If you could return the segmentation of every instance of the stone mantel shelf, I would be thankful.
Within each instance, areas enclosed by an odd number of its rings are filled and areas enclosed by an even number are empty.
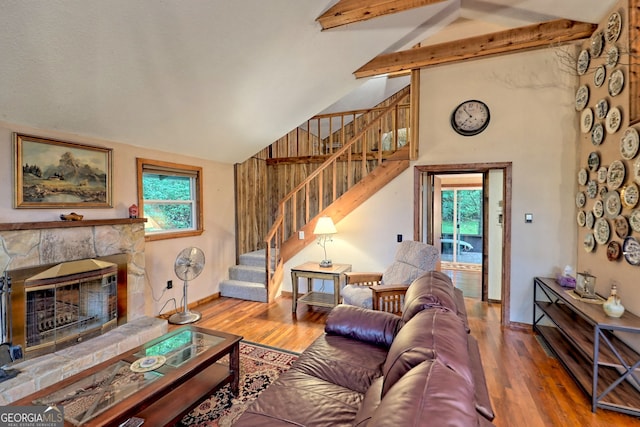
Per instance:
[[[109,225],[115,225],[128,224],[143,223],[148,220],[145,218],[116,218],[112,219],[83,220],[77,221],[52,221],[32,222],[10,223],[0,223],[0,231],[7,231],[30,230],[41,229],[62,228],[83,227],[87,227]]]

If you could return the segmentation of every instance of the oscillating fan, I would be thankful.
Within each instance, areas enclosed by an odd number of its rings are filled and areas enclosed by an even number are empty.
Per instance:
[[[202,272],[205,262],[204,252],[200,249],[195,247],[190,247],[182,250],[177,257],[174,266],[174,270],[178,278],[184,281],[183,290],[183,311],[174,314],[169,318],[169,322],[173,324],[185,324],[195,322],[201,318],[201,314],[197,312],[188,310],[188,300],[187,296],[188,282],[194,279]]]

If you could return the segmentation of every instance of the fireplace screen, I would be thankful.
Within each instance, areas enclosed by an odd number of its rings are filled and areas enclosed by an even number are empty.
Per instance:
[[[23,346],[27,358],[55,351],[96,335],[117,326],[118,320],[118,265],[110,262],[89,259],[62,263],[25,278],[22,286],[14,286],[13,304],[16,309],[14,313],[14,333],[15,344]],[[15,317],[19,312],[23,313],[23,321]]]

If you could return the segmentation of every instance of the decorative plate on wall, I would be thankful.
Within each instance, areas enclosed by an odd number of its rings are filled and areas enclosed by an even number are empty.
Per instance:
[[[601,144],[603,140],[604,136],[604,129],[601,123],[597,122],[599,123],[595,123],[592,129],[591,134],[591,138],[592,144],[596,146]]]
[[[586,220],[586,215],[584,211],[583,210],[579,210],[577,216],[577,221],[578,225],[582,227],[585,226]]]
[[[596,87],[601,87],[605,80],[606,76],[606,69],[604,65],[601,65],[596,68],[594,75],[594,83]]]
[[[595,172],[598,170],[600,163],[600,157],[598,153],[596,152],[591,152],[588,157],[587,161],[588,165],[590,171]]]
[[[621,69],[616,69],[611,75],[609,79],[608,87],[608,91],[611,97],[616,96],[621,93],[624,86],[624,74]]]
[[[621,200],[624,207],[631,209],[635,207],[639,201],[640,195],[638,186],[634,183],[630,183],[621,190]]]
[[[583,246],[586,252],[592,252],[595,247],[595,241],[594,236],[592,233],[588,233],[585,237],[583,242]]]
[[[634,163],[634,165],[633,178],[636,183],[640,184],[640,158],[638,158]]]
[[[580,111],[584,109],[586,106],[588,102],[589,98],[589,90],[588,86],[584,85],[581,85],[576,92],[575,102],[575,106],[576,110]]]
[[[633,210],[629,218],[629,222],[632,230],[640,233],[640,210]]]
[[[594,235],[596,243],[602,245],[606,244],[609,240],[611,229],[610,231],[610,226],[606,218],[600,218],[595,221],[594,228]]]
[[[613,226],[617,236],[623,239],[628,236],[629,232],[629,225],[627,219],[622,214],[613,219]]]
[[[604,35],[602,31],[596,31],[591,35],[590,51],[591,57],[595,58],[600,56],[602,52],[604,44]]]
[[[587,183],[587,197],[591,199],[597,198],[596,197],[598,193],[598,187],[596,181],[590,179]]]
[[[608,171],[606,167],[604,166],[603,166],[599,168],[597,172],[597,181],[602,184],[606,182]]]
[[[607,114],[605,124],[606,129],[609,134],[615,133],[619,128],[621,124],[622,120],[621,112],[618,107],[612,107]]]
[[[595,109],[595,114],[598,119],[604,119],[608,113],[609,107],[607,99],[604,98],[599,100],[596,104]]]
[[[588,50],[584,49],[580,53],[577,60],[576,67],[578,75],[584,75],[586,72],[589,66],[590,60],[590,54]]]
[[[625,176],[625,167],[623,163],[619,160],[614,160],[611,164],[608,169],[607,184],[610,190],[618,189],[622,184],[624,180]]]
[[[622,248],[624,256],[628,263],[635,266],[640,265],[640,244],[633,236],[629,236],[625,238]]]
[[[617,12],[613,12],[609,17],[606,26],[605,32],[606,40],[610,43],[617,41],[621,32],[622,24],[622,20],[621,15]]]
[[[576,196],[576,204],[578,208],[583,208],[586,202],[586,196],[584,192],[578,192]]]
[[[604,198],[608,192],[608,189],[606,185],[600,185],[598,193],[601,199],[605,199]]]
[[[619,259],[622,251],[621,250],[621,245],[616,241],[610,241],[607,247],[607,259],[610,261],[615,261]]]
[[[608,68],[612,68],[616,66],[618,62],[619,56],[619,51],[617,47],[617,46],[614,45],[608,48],[606,55],[606,65]]]
[[[587,107],[582,111],[581,118],[581,132],[586,133],[590,132],[593,124],[593,111],[592,109]]]
[[[612,219],[619,215],[621,211],[622,206],[619,193],[614,190],[607,193],[603,202],[605,216]]]
[[[587,211],[585,215],[585,224],[589,229],[593,229],[595,221],[595,218],[592,212],[591,211]]]
[[[586,185],[588,178],[588,173],[586,169],[585,168],[581,168],[578,173],[578,183],[583,186]]]
[[[593,213],[596,218],[601,218],[604,214],[604,205],[602,200],[596,200],[592,209]]]
[[[633,127],[628,127],[625,131],[621,139],[620,144],[620,151],[621,155],[624,159],[629,160],[633,159],[636,155],[640,146],[640,138],[637,130]]]

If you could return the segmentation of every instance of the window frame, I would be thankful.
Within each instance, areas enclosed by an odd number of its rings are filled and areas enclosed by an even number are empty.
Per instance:
[[[143,215],[144,209],[144,202],[143,179],[144,173],[166,173],[167,175],[184,176],[192,176],[195,180],[195,187],[194,191],[195,199],[193,202],[194,208],[194,212],[195,228],[183,231],[167,231],[155,232],[148,234],[145,229],[145,241],[152,241],[201,235],[204,231],[203,194],[203,180],[202,167],[181,164],[142,158],[136,158],[137,166],[137,186],[138,206],[140,215]]]

